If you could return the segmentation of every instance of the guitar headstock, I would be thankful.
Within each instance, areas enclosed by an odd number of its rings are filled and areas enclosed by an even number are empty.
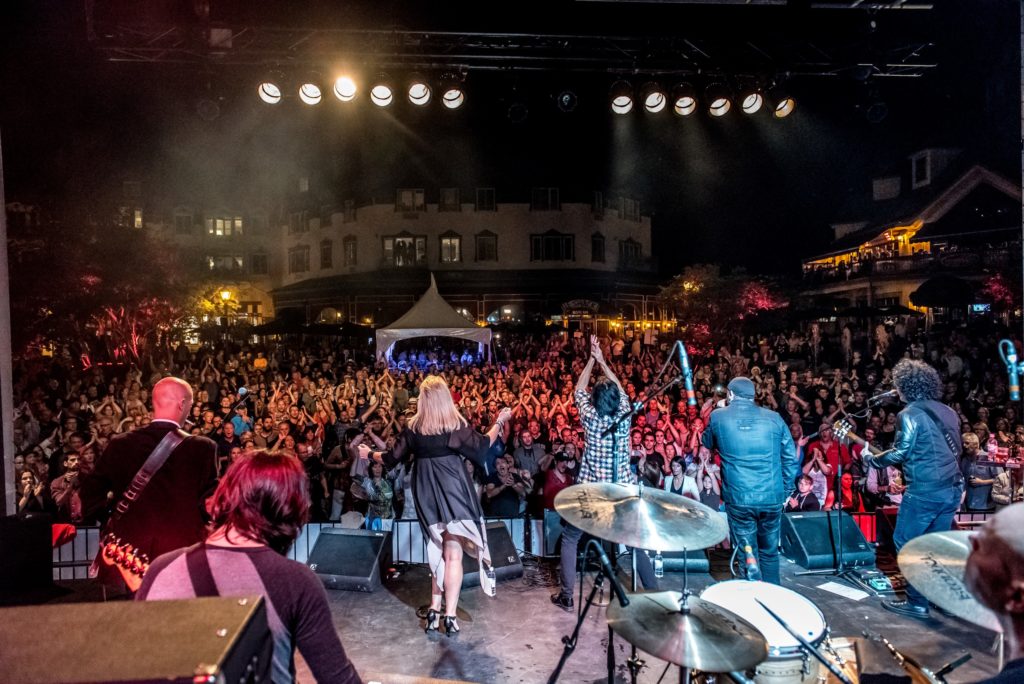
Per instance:
[[[839,440],[843,440],[854,429],[854,425],[845,418],[837,421],[833,424],[833,430],[835,437]]]

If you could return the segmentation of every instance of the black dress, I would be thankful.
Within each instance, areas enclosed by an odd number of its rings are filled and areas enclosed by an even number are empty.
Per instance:
[[[442,533],[456,537],[467,553],[476,558],[480,566],[480,584],[487,594],[494,595],[494,582],[484,570],[484,564],[491,567],[491,562],[481,504],[473,483],[465,466],[463,458],[471,460],[479,467],[486,468],[486,453],[490,445],[490,439],[469,426],[452,432],[435,435],[422,435],[407,429],[400,435],[392,452],[384,457],[391,464],[404,460],[409,453],[413,453],[412,492],[416,513],[427,542],[428,563],[436,582],[443,590],[444,570]]]

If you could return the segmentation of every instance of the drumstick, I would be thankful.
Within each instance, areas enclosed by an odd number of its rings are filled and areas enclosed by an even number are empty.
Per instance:
[[[769,608],[759,598],[754,598],[755,602],[757,603],[773,618],[815,658],[821,663],[838,679],[845,684],[854,684],[844,672],[820,653],[800,634],[791,628],[782,617]]]

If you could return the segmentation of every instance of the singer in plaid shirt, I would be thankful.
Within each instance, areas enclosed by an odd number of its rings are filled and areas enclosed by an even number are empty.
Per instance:
[[[622,420],[612,434],[602,436],[602,432],[610,426],[616,418],[630,410],[629,400],[618,379],[605,361],[596,337],[591,335],[591,357],[582,372],[576,386],[575,398],[585,432],[585,450],[581,464],[580,483],[607,482],[633,483],[634,479],[630,471],[628,453],[630,420]],[[576,582],[576,560],[582,531],[563,520],[563,529],[561,547],[560,592],[551,596],[552,603],[568,612],[573,609],[572,593]],[[637,571],[645,589],[657,591],[657,583],[650,560],[646,553],[637,553]],[[605,376],[596,383],[592,391],[588,391],[591,375],[596,362]],[[618,472],[616,476],[614,460],[616,448],[619,456]]]
[[[635,482],[629,463],[629,443],[630,421],[625,419],[620,421],[613,433],[603,434],[616,418],[629,412],[631,408],[627,395],[620,388],[618,404],[615,413],[610,416],[600,414],[593,405],[589,392],[577,386],[575,393],[575,400],[579,410],[580,419],[584,429],[585,443],[578,482],[582,483],[595,482],[616,482],[631,483]],[[618,450],[618,475],[615,474],[615,450]],[[610,378],[614,378],[610,370],[605,370]]]

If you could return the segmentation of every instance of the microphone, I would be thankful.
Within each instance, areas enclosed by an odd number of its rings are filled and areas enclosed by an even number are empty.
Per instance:
[[[1000,341],[998,349],[1001,357],[1007,367],[1009,391],[1009,397],[1011,401],[1020,401],[1021,397],[1020,390],[1020,370],[1017,359],[1016,347],[1012,340],[1006,339]]]
[[[240,406],[248,400],[249,391],[246,387],[242,386],[238,388],[237,393],[239,397],[231,406],[227,415],[234,413]]]
[[[884,401],[892,397],[898,397],[898,390],[894,389],[872,396],[868,401],[868,403],[876,403]]]
[[[686,390],[687,406],[696,406],[697,404],[693,384],[693,376],[685,346],[682,340],[677,340],[677,344],[679,351],[681,367]]]
[[[609,559],[601,543],[593,542],[597,552],[599,560],[605,573],[608,577],[618,601],[622,607],[628,606],[630,602],[626,595],[625,591],[621,584],[617,579],[613,570]]]

